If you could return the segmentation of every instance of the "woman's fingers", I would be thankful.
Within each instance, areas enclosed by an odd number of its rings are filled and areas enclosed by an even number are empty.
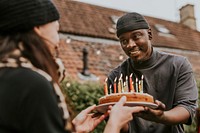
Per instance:
[[[122,96],[119,101],[114,105],[118,106],[123,106],[126,102],[126,96]]]
[[[78,124],[84,122],[84,121],[87,117],[88,114],[96,108],[96,105],[93,105],[89,107],[82,111],[73,119],[72,123],[74,124]]]
[[[134,106],[136,107],[131,107],[130,109],[132,113],[138,113],[146,110],[145,109],[143,106]]]
[[[84,115],[88,114],[96,108],[96,105],[91,105],[93,106],[90,106],[82,111],[81,111]]]

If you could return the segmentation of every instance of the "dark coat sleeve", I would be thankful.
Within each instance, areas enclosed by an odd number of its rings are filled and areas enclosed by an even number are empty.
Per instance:
[[[4,80],[8,82],[3,84],[5,90],[1,93],[7,96],[2,99],[9,103],[3,113],[5,117],[6,126],[11,129],[13,128],[14,130],[26,133],[65,133],[69,132],[64,129],[64,124],[60,108],[58,107],[57,100],[52,84],[48,81],[44,77],[37,73],[27,69],[22,68],[12,71],[8,71],[6,75],[4,75]],[[1,104],[2,106],[6,106],[5,104]]]

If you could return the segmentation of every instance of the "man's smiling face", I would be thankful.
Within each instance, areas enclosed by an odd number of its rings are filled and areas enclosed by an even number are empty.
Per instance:
[[[135,61],[142,61],[146,60],[151,56],[152,50],[151,42],[150,41],[152,37],[151,34],[151,30],[149,29],[139,29],[141,30],[136,30],[127,32],[120,35],[119,38],[121,45],[121,46],[124,51],[129,57]]]

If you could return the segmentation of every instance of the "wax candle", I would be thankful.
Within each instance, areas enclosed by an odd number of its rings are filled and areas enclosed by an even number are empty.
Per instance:
[[[136,88],[136,92],[140,92],[138,90],[138,78],[136,78],[136,84],[135,82]]]
[[[121,93],[122,91],[122,74],[121,74],[119,79],[118,82],[118,93]]]
[[[120,80],[122,79],[119,79],[118,82],[118,93],[121,93],[121,81]]]
[[[121,89],[120,80],[118,83],[118,93],[121,93]]]
[[[107,81],[108,79],[106,77],[104,84],[104,95],[108,95],[108,90]]]
[[[117,76],[114,81],[114,93],[116,93],[116,84]]]
[[[139,85],[138,89],[139,91],[137,92],[141,92],[141,81],[139,79],[139,83],[138,87]]]
[[[124,93],[124,88],[125,82],[122,82],[122,88],[121,92]]]
[[[120,77],[121,81],[120,79],[121,84],[120,82],[121,87],[121,91],[123,94],[124,90],[124,84],[122,76],[123,77],[122,73]]]
[[[112,84],[111,86],[110,84],[109,89],[110,94],[112,94]]]
[[[124,83],[124,92],[129,92],[128,81],[128,76],[126,76],[126,81]]]
[[[136,92],[135,86],[134,85],[134,81],[132,81],[133,91],[131,92]]]
[[[129,77],[129,84],[130,92],[134,92],[133,84],[132,77],[132,72],[131,75]]]
[[[142,74],[141,80],[140,84],[141,82],[141,93],[143,93],[143,80],[144,76]]]

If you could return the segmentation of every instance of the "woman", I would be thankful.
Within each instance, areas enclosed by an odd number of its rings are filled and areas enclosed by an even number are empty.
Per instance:
[[[132,113],[135,112],[143,111],[144,107],[127,107],[123,106],[126,101],[126,98],[122,98],[114,107],[110,107],[110,110],[103,115],[94,117],[94,116],[91,112],[95,109],[95,105],[84,110],[74,119],[72,124],[67,108],[64,97],[59,86],[59,81],[58,66],[54,58],[49,49],[58,48],[59,40],[58,32],[59,28],[58,18],[59,20],[59,14],[55,7],[50,0],[5,0],[1,0],[0,5],[0,68],[0,132],[7,133],[27,133],[57,133],[72,132],[83,133],[92,131],[97,125],[107,117],[110,112],[110,117],[107,124],[104,133],[113,132],[119,132],[122,126],[130,120],[132,119]]]

